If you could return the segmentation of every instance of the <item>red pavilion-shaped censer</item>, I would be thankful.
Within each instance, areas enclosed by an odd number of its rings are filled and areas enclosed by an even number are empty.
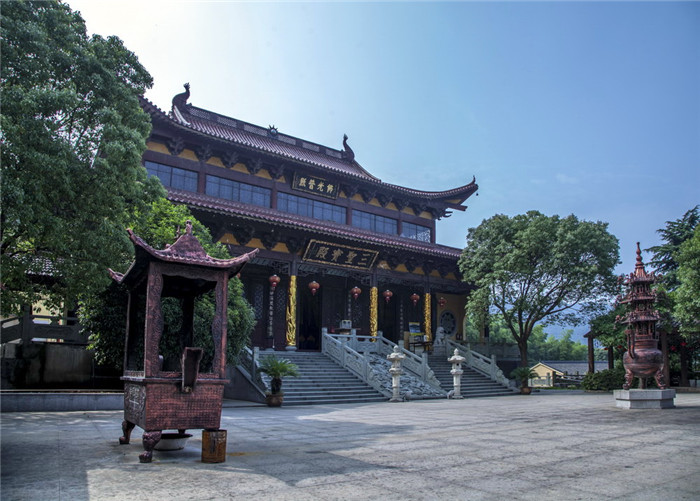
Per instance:
[[[628,311],[622,318],[618,318],[618,322],[626,324],[627,350],[623,356],[623,364],[625,368],[625,382],[623,386],[624,391],[629,389],[635,376],[640,380],[640,389],[646,388],[646,378],[653,376],[659,388],[663,390],[666,386],[663,376],[663,358],[662,353],[658,348],[658,335],[655,327],[660,315],[655,309],[656,293],[650,288],[659,278],[653,273],[647,273],[642,262],[641,250],[638,242],[635,271],[627,277],[621,279],[628,290],[627,296],[619,299],[619,303],[627,305]]]
[[[143,444],[145,451],[140,456],[140,462],[151,462],[152,451],[159,441],[163,430],[178,430],[183,436],[187,429],[219,430],[225,378],[227,327],[228,281],[256,254],[257,250],[232,259],[215,259],[208,255],[192,232],[192,225],[188,220],[185,234],[181,235],[174,244],[157,251],[128,229],[129,235],[135,247],[135,260],[124,275],[110,270],[111,277],[129,289],[123,381],[124,385],[124,414],[122,444],[129,444],[132,429],[137,425],[143,429]],[[215,299],[215,310],[211,328],[214,350],[193,346],[195,298],[212,291]],[[182,309],[181,324],[174,343],[179,345],[180,357],[164,362],[161,340],[164,330],[164,314],[161,300],[167,297],[176,298]],[[210,364],[200,373],[200,363],[206,351]]]

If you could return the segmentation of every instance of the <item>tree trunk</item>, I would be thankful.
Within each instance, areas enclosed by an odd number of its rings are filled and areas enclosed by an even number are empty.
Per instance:
[[[687,347],[680,346],[680,379],[679,386],[684,387],[689,387],[689,359]]]
[[[528,363],[527,346],[527,342],[521,335],[521,339],[518,341],[518,345],[520,356],[521,362],[521,366],[525,367],[529,367]]]
[[[587,349],[588,369],[588,373],[595,373],[594,347],[594,340],[593,333],[589,332],[587,336],[583,336],[587,338]]]

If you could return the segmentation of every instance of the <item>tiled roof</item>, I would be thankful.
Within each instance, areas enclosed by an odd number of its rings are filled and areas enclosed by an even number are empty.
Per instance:
[[[383,182],[368,172],[357,162],[342,151],[307,141],[277,132],[271,135],[269,129],[228,117],[190,105],[173,106],[172,114],[167,114],[142,96],[141,101],[143,109],[154,119],[178,128],[276,156],[281,158],[295,161],[330,171],[372,184],[380,185],[383,189],[395,192],[405,196],[421,198],[427,201],[451,201],[450,205],[456,207],[479,189],[474,179],[465,185],[445,191],[423,191]]]
[[[229,259],[219,259],[209,256],[199,241],[192,233],[192,224],[188,221],[185,233],[177,238],[174,243],[161,250],[155,249],[149,245],[131,230],[127,230],[136,250],[136,258],[127,272],[122,274],[109,269],[110,274],[118,283],[122,283],[126,278],[139,273],[145,266],[150,257],[164,262],[193,265],[211,268],[228,270],[232,274],[238,273],[245,264],[257,254],[257,249],[237,257]]]
[[[541,361],[539,363],[561,372],[569,375],[580,374],[585,374],[588,370],[588,361]],[[608,362],[598,360],[594,362],[595,373],[608,368]]]
[[[312,164],[324,168],[373,181],[381,181],[368,173],[354,161],[350,162],[342,158],[341,152],[326,147],[303,141],[278,133],[273,137],[268,137],[268,130],[248,123],[227,119],[228,123],[222,121],[219,115],[188,105],[182,114],[186,116],[187,126],[202,133],[289,159]]]
[[[353,227],[301,216],[284,213],[273,209],[252,206],[232,201],[224,200],[198,193],[169,189],[168,198],[173,202],[185,204],[191,207],[224,214],[233,214],[240,218],[255,221],[262,221],[278,225],[301,230],[307,230],[311,233],[327,235],[361,242],[385,248],[391,248],[453,260],[457,260],[461,253],[460,249],[403,238],[391,235],[385,235],[363,230]]]

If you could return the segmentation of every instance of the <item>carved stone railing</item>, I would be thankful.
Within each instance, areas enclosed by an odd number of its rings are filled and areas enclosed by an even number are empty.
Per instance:
[[[259,370],[258,351],[246,346],[238,355],[238,367],[242,374],[259,390],[264,393],[267,389],[267,386],[263,380],[262,374]]]
[[[39,341],[48,340],[69,344],[88,345],[88,334],[81,331],[77,318],[73,317],[50,316],[44,315],[25,315],[4,319],[0,324],[0,331],[1,335],[0,342],[4,343],[21,339],[23,343],[29,343],[34,339]]]
[[[350,346],[353,336],[341,335],[330,335],[323,330],[322,352],[341,366],[356,374],[359,378],[384,396],[391,397],[391,391],[386,389],[378,380],[373,369],[364,355],[358,352]],[[367,343],[375,346],[378,343]],[[375,351],[377,347],[372,347]]]
[[[353,335],[328,334],[324,328],[323,333],[324,339],[323,350],[332,358],[342,365],[342,357],[348,354],[340,349],[344,346],[364,359],[364,355],[369,353],[381,355],[385,357],[390,354],[397,345],[380,335],[372,338]],[[402,363],[402,368],[410,372],[426,384],[436,389],[441,390],[440,384],[428,364],[427,353],[420,356],[399,346],[400,351],[405,357]],[[361,370],[357,361],[358,367],[356,371],[362,379]],[[370,366],[365,359],[362,363],[369,368]],[[326,344],[326,338],[335,341]]]
[[[457,349],[460,355],[465,357],[465,365],[485,375],[496,382],[506,386],[511,386],[511,382],[503,373],[496,363],[496,356],[492,355],[490,358],[483,355],[470,349],[469,344],[463,345],[450,340],[446,340],[446,349],[452,352]]]

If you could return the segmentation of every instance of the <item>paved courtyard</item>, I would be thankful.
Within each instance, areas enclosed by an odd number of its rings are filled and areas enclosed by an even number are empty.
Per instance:
[[[135,428],[130,445],[119,446],[121,411],[33,413],[2,413],[1,500],[14,500],[280,500],[576,500],[700,500],[700,393],[677,395],[675,410],[627,410],[616,408],[611,394],[545,392],[526,396],[370,404],[356,404],[270,408],[226,401],[221,427],[229,431],[226,463],[206,464],[201,462],[201,432],[196,430],[183,451],[154,453],[153,464],[139,464],[141,429]]]

